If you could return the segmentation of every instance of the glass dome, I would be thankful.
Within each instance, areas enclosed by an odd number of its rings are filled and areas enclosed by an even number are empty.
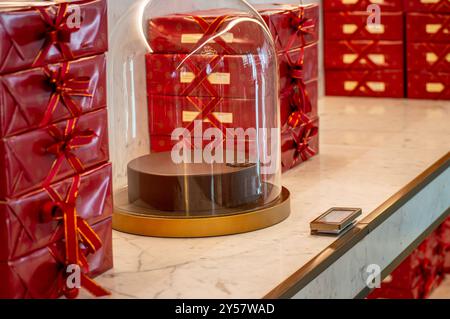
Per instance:
[[[283,220],[288,214],[288,192],[281,187],[280,124],[276,54],[270,32],[259,14],[243,0],[207,0],[201,1],[147,0],[139,1],[122,16],[111,33],[109,64],[111,91],[109,96],[110,116],[111,154],[114,166],[115,228],[123,231],[153,236],[190,237],[220,235],[248,231],[269,226]]]

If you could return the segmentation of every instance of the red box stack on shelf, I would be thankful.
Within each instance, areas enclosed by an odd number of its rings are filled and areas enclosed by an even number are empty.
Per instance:
[[[376,289],[369,295],[368,299],[377,299],[381,298],[396,299],[421,299],[429,297],[433,290],[440,285],[446,273],[450,273],[450,218],[446,218],[448,219],[435,231],[424,240],[414,252],[383,281],[380,288]]]
[[[432,99],[450,99],[450,39],[449,35],[450,25],[450,2],[447,0],[405,0],[405,8],[407,12],[406,23],[407,43],[406,47],[407,57],[407,94],[409,98]]]
[[[366,11],[373,1],[367,0],[324,0],[325,38],[325,54],[324,59],[325,69],[326,95],[389,97],[399,98],[404,96],[404,82],[403,9],[402,2],[398,0],[386,0],[377,4],[381,11],[381,23],[377,25],[367,24],[370,13]]]
[[[109,162],[106,92],[107,12],[106,0],[83,0],[52,3],[0,4],[0,237],[0,298],[54,298],[62,296],[73,298],[78,295],[79,287],[69,287],[66,282],[79,266],[81,286],[98,297],[109,293],[90,278],[112,268],[112,220],[111,167]]]
[[[275,42],[279,62],[280,104],[282,135],[281,139],[283,171],[287,171],[319,153],[318,80],[318,55],[319,21],[320,10],[318,4],[296,5],[261,4],[255,6],[268,26]]]

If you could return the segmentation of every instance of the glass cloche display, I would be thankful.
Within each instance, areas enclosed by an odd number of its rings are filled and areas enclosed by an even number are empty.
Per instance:
[[[112,90],[109,95],[111,148],[114,170],[115,230],[150,236],[175,237],[197,237],[223,235],[251,231],[279,223],[289,215],[289,192],[281,186],[280,122],[276,55],[272,38],[260,15],[243,0],[136,1],[120,19],[111,33],[110,58],[110,78]]]

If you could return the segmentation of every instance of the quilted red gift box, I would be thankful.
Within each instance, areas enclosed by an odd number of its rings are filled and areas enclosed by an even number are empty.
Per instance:
[[[259,48],[263,46],[266,40],[265,36],[261,31],[261,26],[253,22],[248,20],[249,16],[245,13],[229,9],[211,9],[213,10],[198,11],[187,13],[170,15],[153,18],[148,22],[148,37],[150,46],[155,53],[190,53],[199,48],[198,53],[213,52],[219,54],[226,54],[230,55],[237,54],[257,53]],[[222,36],[211,41],[207,41],[212,36],[228,28]],[[232,21],[234,25],[230,27]],[[200,48],[201,44],[206,44]]]
[[[380,8],[382,12],[387,11],[392,11],[397,12],[403,10],[403,4],[401,0],[384,0],[380,1],[366,0],[324,0],[324,11],[366,11],[369,5],[373,4],[377,4]]]
[[[32,252],[47,246],[63,237],[61,221],[46,221],[42,219],[45,206],[49,203],[66,200],[73,183],[73,178],[69,178],[51,185],[50,189],[55,191],[59,198],[53,198],[53,193],[43,188],[18,198],[0,201],[0,262],[5,262],[9,260],[15,260]],[[112,202],[111,189],[112,185],[111,164],[105,164],[82,174],[79,181],[78,194],[75,200],[77,215],[87,221],[90,226],[112,216]]]
[[[65,283],[66,267],[64,263],[65,253],[65,246],[63,241],[61,240],[21,258],[7,262],[0,262],[0,299],[43,299],[56,298],[62,296]],[[95,253],[87,256],[87,260],[89,268],[86,275],[90,277],[94,277],[112,268],[113,264],[112,241],[112,224],[111,217],[92,226],[92,228],[101,240],[103,246]]]
[[[450,15],[446,14],[422,13],[407,13],[406,24],[407,42],[428,42],[447,43],[449,42],[450,24]]]
[[[35,129],[61,120],[80,115],[84,113],[106,107],[106,60],[104,54],[72,61],[36,68],[0,76],[0,137],[15,135],[25,131]]]
[[[268,26],[275,42],[277,52],[289,51],[295,49],[317,42],[319,38],[319,16],[320,14],[319,5],[315,4],[296,5],[290,4],[258,4],[254,6],[259,12]]]
[[[282,170],[286,171],[295,167],[306,161],[319,153],[319,118],[315,118],[307,122],[301,123],[297,127],[288,129],[282,132],[281,136]]]
[[[420,71],[425,70],[429,72],[450,72],[450,43],[435,43],[424,42],[420,43],[407,43],[407,66],[409,71]]]
[[[330,70],[326,72],[326,95],[347,96],[387,97],[400,98],[404,97],[403,70],[383,70],[349,71],[344,71]]]
[[[403,69],[404,62],[403,53],[403,41],[327,41],[325,44],[325,67],[328,69],[350,69],[355,70],[359,69],[363,70],[368,69]]]
[[[412,12],[427,12],[446,13],[450,13],[450,2],[447,0],[404,0],[405,11]]]
[[[205,97],[159,96],[155,95],[149,95],[150,133],[153,135],[171,135],[176,128],[186,128],[190,131],[193,131],[194,125],[194,121],[202,121],[202,126],[203,130],[214,127],[221,129],[225,133],[226,128],[244,128],[242,129],[262,127],[257,123],[258,119],[255,111],[258,101],[252,100]],[[272,106],[274,111],[276,107],[275,104]]]
[[[155,95],[198,96],[198,97],[209,96],[217,96],[231,98],[237,98],[254,99],[256,94],[257,84],[265,74],[259,74],[255,75],[254,67],[267,62],[261,60],[258,55],[192,55],[190,56],[182,54],[149,54],[146,56],[147,72],[147,86],[148,94]]]
[[[423,290],[423,283],[421,280],[415,287],[408,289],[407,288],[403,289],[399,289],[395,288],[387,287],[382,284],[381,288],[376,289],[366,298],[371,299],[422,299],[424,295]]]
[[[284,127],[288,122],[290,116],[293,112],[300,111],[310,118],[314,118],[318,116],[318,97],[319,95],[318,80],[312,80],[305,83],[305,95],[300,95],[296,92],[286,95],[281,94],[280,101],[280,109],[281,127]],[[309,102],[309,108],[305,107]]]
[[[381,25],[368,25],[367,20],[369,13],[365,12],[327,12],[324,14],[325,24],[325,40],[378,40],[401,41],[403,40],[403,12],[382,12],[381,17]]]
[[[432,72],[408,72],[407,80],[408,98],[427,99],[441,99],[446,100],[450,99],[450,73]]]
[[[107,7],[106,0],[82,0],[65,2],[54,5],[30,7],[14,5],[15,9],[0,6],[0,74],[7,73],[58,62],[76,59],[87,56],[94,55],[107,51],[108,42],[107,27]],[[80,20],[73,15],[80,13]]]
[[[318,44],[315,43],[298,49],[280,53],[278,54],[280,81],[280,92],[284,92],[290,85],[290,84],[298,79],[307,82],[318,78]]]
[[[78,118],[56,123],[44,128],[28,132],[20,135],[0,139],[0,199],[16,197],[38,188],[45,184],[65,178],[107,161],[109,157],[107,111],[103,109],[95,112],[88,113]]]

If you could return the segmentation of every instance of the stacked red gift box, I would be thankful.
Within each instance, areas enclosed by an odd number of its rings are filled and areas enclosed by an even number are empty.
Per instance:
[[[326,95],[351,96],[394,97],[404,97],[404,78],[403,9],[401,0],[386,0],[376,3],[381,10],[381,19],[380,23],[371,17],[367,9],[374,2],[367,0],[324,0],[325,35],[325,49]]]
[[[380,288],[376,289],[369,295],[368,299],[377,299],[381,298],[392,299],[421,299],[429,297],[433,290],[439,286],[445,275],[450,273],[450,218],[448,218],[438,229],[425,239],[413,253],[383,281]]]
[[[85,0],[68,2],[0,5],[0,237],[0,298],[36,298],[77,297],[80,286],[98,297],[109,293],[90,279],[112,267],[112,237],[111,224],[112,208],[111,185],[111,166],[109,162],[106,101],[107,0]]]
[[[255,82],[262,79],[255,79],[252,63],[265,63],[257,53],[259,48],[266,40],[258,25],[253,22],[240,22],[238,27],[232,29],[219,40],[212,42],[191,54],[202,40],[208,37],[223,24],[227,23],[237,14],[227,10],[221,9],[195,13],[155,18],[149,21],[148,37],[153,53],[147,55],[147,85],[149,105],[151,149],[156,152],[172,150],[174,143],[171,139],[171,133],[175,128],[184,127],[192,131],[194,120],[203,120],[205,128],[213,125],[222,129],[229,127],[249,128],[258,126],[255,120],[255,100],[258,94],[255,90]],[[281,101],[283,164],[285,171],[318,153],[318,118],[317,114],[318,86],[317,78],[318,74],[318,23],[319,9],[317,5],[299,6],[275,6],[269,7],[265,6],[259,8],[275,39],[280,67],[280,92],[265,92],[269,95],[278,94]],[[259,73],[257,77],[265,76]]]
[[[315,4],[303,5],[283,5],[273,4],[271,5],[259,5],[255,6],[267,24],[274,40],[277,52],[279,65],[279,92],[282,134],[281,139],[283,171],[289,170],[319,153],[318,81],[318,50],[319,28],[319,5]]]
[[[254,75],[254,65],[261,65],[266,62],[257,54],[257,48],[264,44],[264,36],[253,22],[241,22],[227,33],[213,41],[208,40],[217,30],[226,26],[241,14],[227,9],[212,9],[207,11],[186,13],[159,17],[148,20],[148,39],[153,52],[146,55],[150,139],[152,152],[170,151],[177,141],[172,140],[171,135],[176,128],[186,128],[195,140],[192,144],[203,146],[209,141],[198,135],[198,131],[193,129],[197,121],[202,123],[202,132],[211,127],[220,128],[226,137],[226,128],[256,128],[255,115],[255,104],[261,93],[256,91],[255,81],[260,81],[262,74]],[[201,44],[206,41],[206,45]]]
[[[407,78],[407,94],[409,98],[442,99],[450,99],[450,38],[449,34],[450,26],[450,2],[447,0],[437,0],[433,1],[425,0],[408,0],[404,2],[407,13],[406,20],[406,28]]]

